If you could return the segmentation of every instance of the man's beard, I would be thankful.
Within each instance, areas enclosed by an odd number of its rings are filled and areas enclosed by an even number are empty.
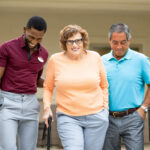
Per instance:
[[[29,45],[30,41],[26,38],[26,35],[24,35],[24,39],[27,50],[33,50],[33,51],[40,48],[40,44],[38,43],[32,48],[29,47]]]

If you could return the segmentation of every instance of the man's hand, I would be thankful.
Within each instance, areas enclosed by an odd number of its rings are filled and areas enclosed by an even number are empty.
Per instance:
[[[1,84],[1,79],[5,71],[5,67],[0,67],[0,82]]]
[[[40,78],[39,78],[37,82],[37,87],[43,88],[44,79]]]
[[[144,120],[146,116],[146,112],[142,109],[144,108],[139,107],[137,111],[139,114],[143,119]]]

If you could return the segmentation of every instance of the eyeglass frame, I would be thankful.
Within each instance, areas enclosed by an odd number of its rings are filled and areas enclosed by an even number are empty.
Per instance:
[[[66,40],[66,44],[71,45],[73,45],[75,42],[76,45],[80,45],[82,41],[83,44],[83,38],[80,39],[70,40]]]

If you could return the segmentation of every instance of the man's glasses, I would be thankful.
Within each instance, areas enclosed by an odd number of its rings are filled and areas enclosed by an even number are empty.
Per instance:
[[[80,45],[83,41],[82,37],[81,39],[72,40],[68,40],[67,39],[66,44],[71,45],[73,45],[75,42],[76,45]]]

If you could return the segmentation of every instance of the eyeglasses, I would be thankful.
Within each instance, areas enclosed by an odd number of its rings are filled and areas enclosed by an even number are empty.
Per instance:
[[[72,40],[68,40],[65,42],[69,45],[73,45],[75,42],[75,44],[80,45],[83,41],[82,37],[81,39]]]

